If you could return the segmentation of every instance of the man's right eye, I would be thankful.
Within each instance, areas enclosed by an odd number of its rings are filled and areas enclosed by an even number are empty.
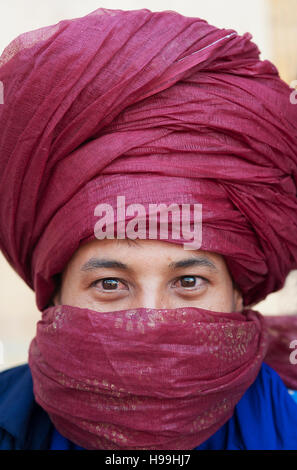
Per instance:
[[[95,281],[90,285],[93,287],[99,288],[98,287],[98,283],[101,283],[100,287],[102,288],[102,291],[109,291],[122,290],[126,290],[126,286],[123,282],[123,281],[118,278],[103,278]],[[119,283],[123,283],[121,284],[124,285],[125,289],[118,289],[119,285]]]

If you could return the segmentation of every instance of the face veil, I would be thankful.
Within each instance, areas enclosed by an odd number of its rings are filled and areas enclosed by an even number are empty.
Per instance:
[[[172,309],[148,309],[144,308],[106,312],[99,312],[67,305],[60,305],[46,309],[37,326],[37,333],[30,346],[29,363],[32,372],[35,399],[48,413],[56,428],[65,436],[87,449],[191,449],[203,442],[230,418],[236,404],[255,379],[267,351],[269,340],[264,319],[257,311],[222,313],[191,307]]]

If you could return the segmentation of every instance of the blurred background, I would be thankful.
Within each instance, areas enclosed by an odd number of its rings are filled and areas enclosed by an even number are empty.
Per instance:
[[[130,10],[146,8],[152,11],[173,10],[190,17],[200,17],[218,27],[235,29],[239,34],[250,32],[261,53],[261,58],[270,60],[278,67],[281,78],[292,87],[297,87],[297,0],[223,0],[174,0],[148,0],[144,1],[122,0],[41,0],[9,0],[9,2],[1,2],[0,54],[8,43],[21,33],[56,23],[62,20],[83,16],[99,8]],[[1,295],[0,318],[0,371],[27,361],[29,343],[35,334],[36,323],[40,318],[40,313],[36,307],[34,294],[12,269],[0,251],[0,291]],[[285,314],[297,314],[297,271],[293,271],[288,275],[284,288],[268,296],[253,308],[266,315]]]

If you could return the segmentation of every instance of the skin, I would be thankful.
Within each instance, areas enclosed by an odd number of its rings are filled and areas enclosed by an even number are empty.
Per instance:
[[[242,295],[234,285],[223,256],[208,251],[196,250],[191,251],[185,250],[182,245],[156,240],[130,240],[106,239],[102,240],[94,239],[80,247],[74,254],[62,273],[60,289],[53,297],[53,305],[64,304],[104,312],[142,307],[151,308],[174,308],[192,306],[225,313],[243,310]],[[97,258],[106,261],[114,261],[125,264],[126,268],[118,266],[94,267],[89,260]],[[194,261],[203,258],[202,263],[175,267],[169,265],[185,259]],[[82,269],[86,262],[90,264]]]

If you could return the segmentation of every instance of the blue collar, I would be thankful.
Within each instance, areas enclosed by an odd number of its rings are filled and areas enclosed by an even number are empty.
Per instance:
[[[33,386],[31,372],[27,363],[4,371],[0,373],[0,428],[2,428],[2,445],[0,441],[0,449],[7,446],[16,449],[47,449],[50,441],[52,432],[54,428],[47,413],[36,403],[33,393]]]

